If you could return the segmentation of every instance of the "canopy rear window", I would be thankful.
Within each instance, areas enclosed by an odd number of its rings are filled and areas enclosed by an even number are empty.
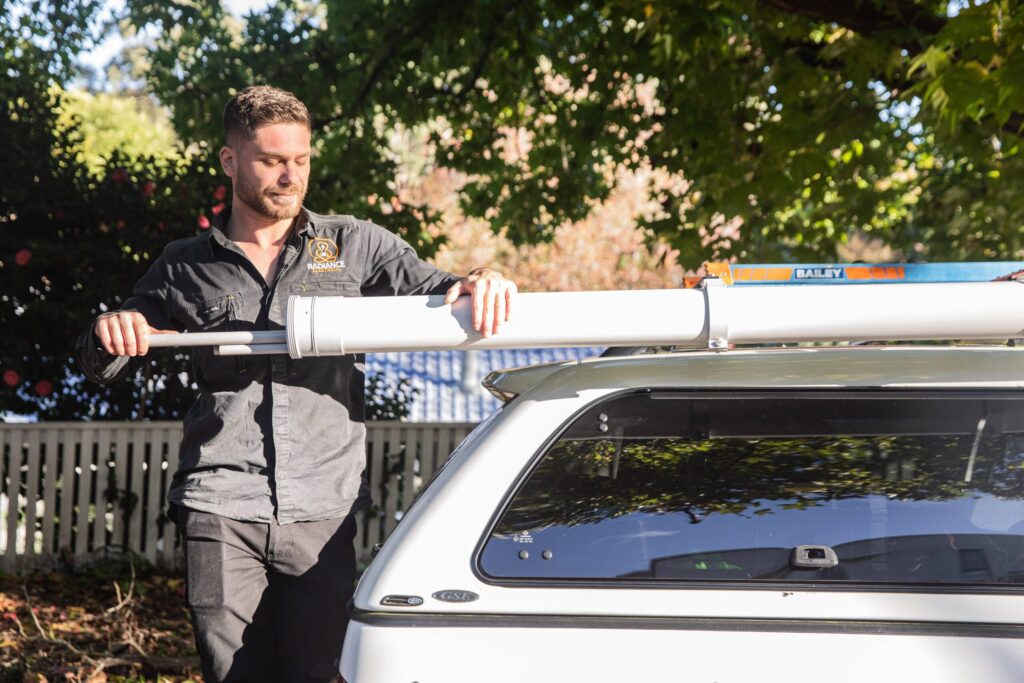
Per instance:
[[[1024,398],[1008,392],[808,392],[647,392],[616,397],[583,413],[549,449],[514,496],[484,547],[479,562],[483,573],[497,579],[559,579],[917,584],[1024,585]]]

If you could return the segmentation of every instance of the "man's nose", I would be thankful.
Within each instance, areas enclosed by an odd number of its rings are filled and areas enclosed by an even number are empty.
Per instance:
[[[278,180],[278,183],[283,186],[289,186],[297,183],[299,179],[298,168],[297,164],[287,163],[282,164],[282,170]]]

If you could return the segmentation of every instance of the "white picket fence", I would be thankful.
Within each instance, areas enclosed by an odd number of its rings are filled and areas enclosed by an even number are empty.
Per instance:
[[[131,552],[159,566],[181,566],[181,552],[174,525],[166,517],[166,494],[170,479],[177,466],[181,426],[180,422],[112,423],[53,422],[34,424],[0,424],[0,570],[7,574],[86,565],[97,560]],[[376,505],[361,515],[356,551],[366,560],[375,544],[385,540],[411,499],[474,426],[461,423],[408,423],[387,421],[367,423],[368,476]]]

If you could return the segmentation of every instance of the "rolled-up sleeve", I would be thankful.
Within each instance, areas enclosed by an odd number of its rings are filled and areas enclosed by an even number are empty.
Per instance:
[[[147,272],[137,283],[132,294],[117,311],[137,311],[144,316],[150,326],[159,329],[181,329],[172,320],[169,309],[168,285],[170,280],[170,271],[166,252],[151,265]],[[80,367],[87,378],[101,384],[108,384],[120,379],[141,362],[139,357],[118,356],[106,352],[94,331],[95,320],[79,336],[76,345],[76,354]]]
[[[364,296],[380,296],[442,294],[458,281],[458,277],[421,260],[409,244],[384,228],[365,221],[360,221],[361,233],[367,242],[366,249],[369,259],[361,289]]]

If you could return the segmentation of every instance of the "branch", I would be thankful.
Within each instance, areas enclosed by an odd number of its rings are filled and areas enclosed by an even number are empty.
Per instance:
[[[892,31],[905,31],[909,28],[925,36],[932,36],[938,33],[946,23],[946,18],[935,15],[910,0],[886,0],[881,7],[869,2],[851,2],[847,0],[761,0],[767,4],[786,12],[838,25],[866,36],[873,36],[881,32]],[[919,40],[908,40],[902,45],[916,52],[920,49]]]
[[[35,628],[39,634],[38,638],[48,643],[61,645],[84,659],[91,664],[96,664],[94,660],[81,650],[66,640],[48,635],[44,630],[36,615],[27,588],[27,584],[22,584],[23,592],[28,610]]]
[[[411,40],[421,35],[437,17],[437,12],[423,12],[415,23],[406,31],[387,42],[388,47],[373,65],[358,91],[350,106],[346,107],[339,113],[320,120],[314,121],[314,127],[321,127],[332,123],[342,118],[351,116],[353,112],[362,108],[380,77],[384,69],[402,49],[406,48]]]
[[[126,596],[122,598],[120,587],[116,580],[113,582],[118,601],[116,605],[107,609],[105,613],[110,614],[118,611],[131,602],[136,580],[136,576],[135,572],[134,563],[130,554],[129,557],[129,562],[131,574],[130,582]]]
[[[25,583],[22,587],[27,607],[38,636],[29,636],[23,629],[19,620],[17,624],[21,636],[30,641],[42,641],[51,645],[61,646],[80,658],[94,669],[91,675],[96,675],[105,669],[120,666],[129,666],[142,665],[161,670],[172,670],[179,671],[196,669],[199,665],[199,657],[165,657],[148,655],[134,640],[128,639],[121,643],[139,653],[133,656],[111,656],[109,652],[99,657],[92,656],[68,641],[48,634],[37,617]]]

